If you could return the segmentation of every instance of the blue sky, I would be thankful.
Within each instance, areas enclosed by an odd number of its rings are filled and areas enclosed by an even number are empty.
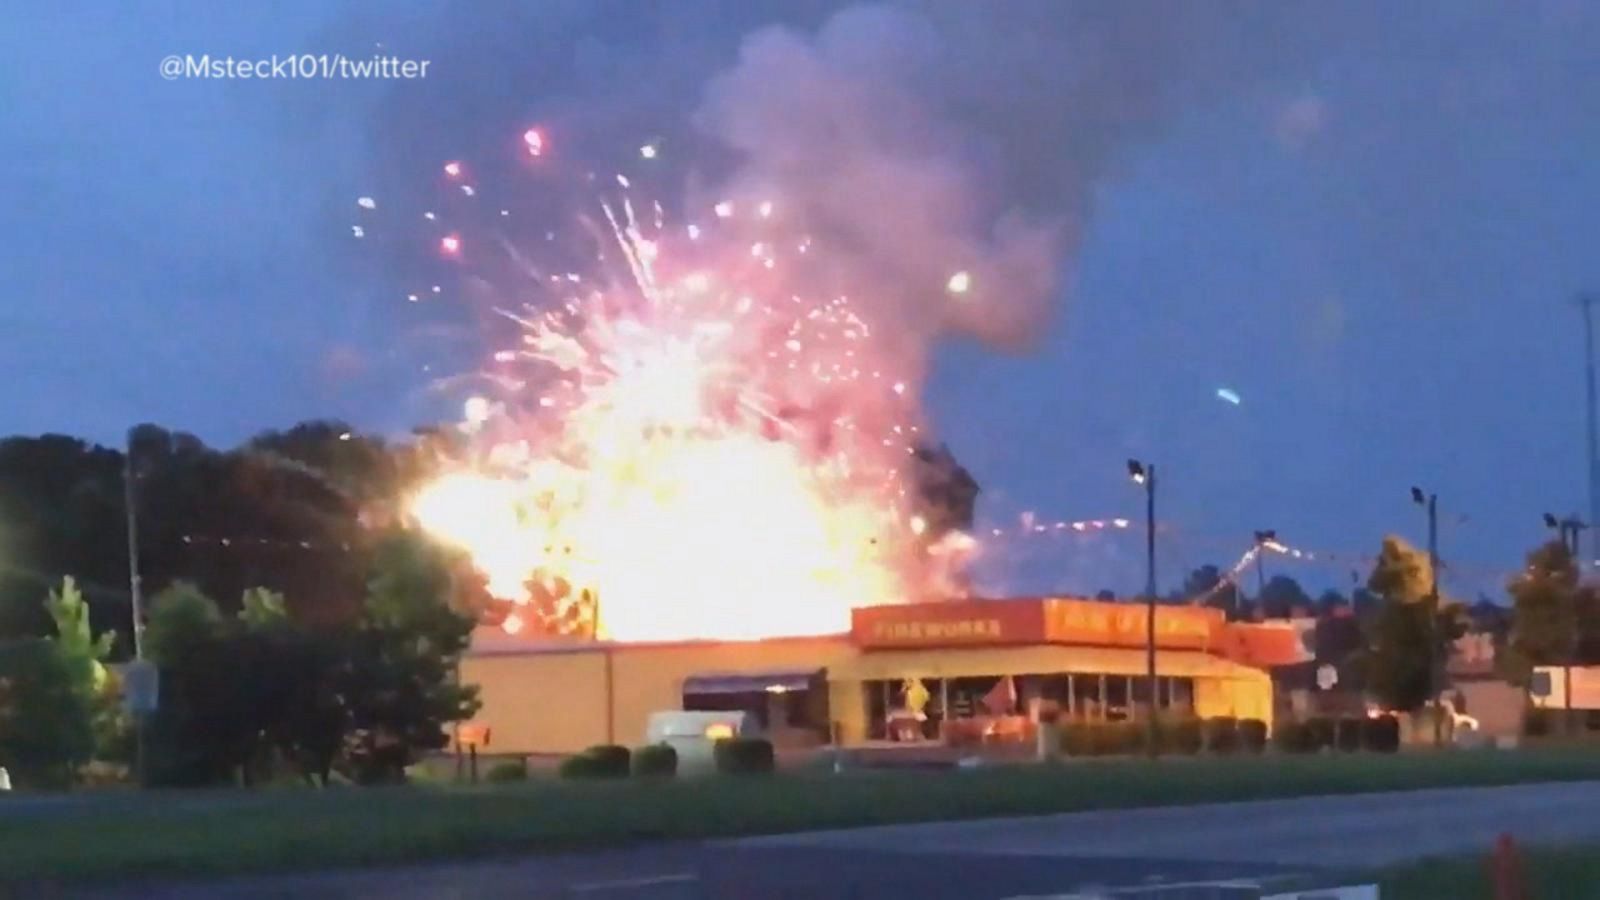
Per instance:
[[[1032,351],[1011,356],[958,340],[940,350],[927,399],[940,433],[985,486],[984,517],[1003,523],[1030,509],[1046,520],[1138,516],[1139,496],[1121,475],[1126,456],[1148,457],[1161,471],[1164,583],[1201,562],[1231,562],[1253,528],[1270,527],[1305,549],[1370,554],[1387,531],[1419,535],[1421,519],[1406,492],[1416,482],[1442,494],[1445,553],[1463,590],[1495,585],[1542,533],[1539,514],[1584,506],[1581,338],[1574,293],[1600,284],[1593,225],[1599,198],[1600,10],[1585,3],[1348,5],[1326,47],[1173,111],[1095,184],[1065,297]],[[127,423],[152,419],[223,445],[307,417],[343,417],[369,429],[396,432],[448,408],[417,364],[426,345],[384,279],[351,251],[343,208],[388,166],[383,121],[397,105],[446,103],[439,80],[413,87],[375,84],[164,82],[156,66],[167,53],[369,52],[381,40],[404,56],[456,58],[496,31],[495,19],[441,29],[442,4],[419,4],[399,19],[377,7],[290,2],[255,9],[193,3],[35,5],[0,33],[0,286],[0,376],[13,387],[0,414],[3,433],[62,431],[113,441]],[[1142,579],[1137,539],[1129,536],[1011,542],[989,565],[1019,589],[1134,589]],[[1286,570],[1314,587],[1349,583],[1349,563]],[[590,27],[572,4],[556,4],[551,29],[570,36]],[[1265,31],[1252,39],[1316,45],[1318,35]],[[538,107],[541,84],[496,85]],[[704,39],[732,47],[745,22]],[[516,133],[489,109],[481,127]],[[1237,407],[1215,397],[1224,385],[1243,397]],[[631,36],[647,54],[654,33]]]

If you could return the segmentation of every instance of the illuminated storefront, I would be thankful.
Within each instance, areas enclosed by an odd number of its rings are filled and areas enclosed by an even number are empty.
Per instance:
[[[545,645],[485,633],[463,664],[463,680],[480,685],[483,707],[477,719],[493,727],[500,753],[568,753],[599,742],[640,743],[649,713],[669,709],[742,709],[753,713],[782,744],[812,744],[833,741],[852,746],[893,739],[942,742],[1020,733],[1044,710],[1075,719],[1114,721],[1142,717],[1153,705],[1170,713],[1272,719],[1272,683],[1265,671],[1237,658],[1240,641],[1218,611],[1193,607],[1161,607],[1156,614],[1157,680],[1152,686],[1146,676],[1146,612],[1143,606],[1061,598],[875,606],[854,610],[850,634],[737,642]]]

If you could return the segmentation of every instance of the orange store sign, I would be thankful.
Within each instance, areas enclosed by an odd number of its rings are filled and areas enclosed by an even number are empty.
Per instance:
[[[968,601],[859,608],[852,611],[852,638],[857,645],[866,648],[965,646],[1037,643],[1052,643],[1143,647],[1146,637],[1147,610],[1144,606],[1058,598],[1020,600]],[[1187,607],[1158,607],[1156,619],[1157,645],[1170,648],[1206,649],[1224,625],[1220,611]]]
[[[1064,599],[1045,600],[1046,640],[1054,643],[1142,646],[1146,643],[1149,618],[1148,608],[1141,604],[1120,604]],[[1206,608],[1157,606],[1155,622],[1157,645],[1169,648],[1204,649],[1210,646],[1223,627],[1225,619],[1220,611]]]

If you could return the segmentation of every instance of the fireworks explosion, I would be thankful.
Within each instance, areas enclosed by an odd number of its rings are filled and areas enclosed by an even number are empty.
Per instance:
[[[549,268],[519,248],[459,233],[427,213],[439,256],[465,265],[476,254],[503,252],[527,279],[528,296],[501,312],[516,340],[498,351],[485,374],[497,390],[467,400],[461,425],[472,452],[412,497],[410,512],[432,534],[467,551],[509,610],[501,623],[508,632],[591,635],[626,640],[758,637],[843,632],[851,607],[951,595],[951,576],[971,547],[970,540],[924,508],[918,467],[927,466],[912,375],[895,371],[889,345],[860,314],[803,222],[787,219],[781,198],[717,202],[673,222],[659,203],[637,200],[631,180],[618,174],[616,188],[594,198],[587,236],[593,264],[580,273]],[[468,198],[478,194],[460,161],[443,164],[445,179]],[[953,293],[977,293],[981,285],[961,270],[943,288]],[[522,135],[529,157],[545,156],[547,139],[535,128]],[[649,144],[638,155],[652,161],[659,151]]]

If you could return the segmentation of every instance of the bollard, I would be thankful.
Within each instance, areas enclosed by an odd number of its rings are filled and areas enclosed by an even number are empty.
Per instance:
[[[1511,835],[1503,832],[1496,840],[1492,856],[1491,867],[1496,900],[1529,900],[1521,864],[1520,854]]]

